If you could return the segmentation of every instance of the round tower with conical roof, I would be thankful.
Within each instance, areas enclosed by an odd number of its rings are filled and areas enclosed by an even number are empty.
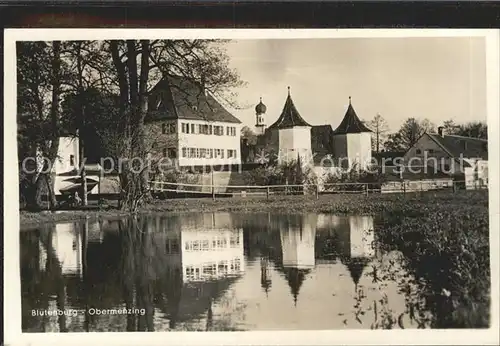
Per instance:
[[[304,163],[310,162],[312,158],[311,139],[311,130],[312,126],[303,119],[295,106],[290,93],[290,87],[288,87],[288,95],[281,114],[277,121],[270,126],[269,129],[278,133],[277,139],[278,143],[278,164],[295,161],[299,155],[301,160]]]
[[[342,168],[347,169],[357,168],[363,170],[367,168],[371,160],[371,154],[372,150],[371,141],[371,136],[372,132],[358,117],[352,105],[351,98],[349,95],[349,105],[342,121],[333,133],[333,140],[334,156]]]
[[[265,116],[267,109],[266,105],[262,102],[262,98],[261,96],[259,104],[257,104],[255,108],[256,116],[256,122],[255,126],[257,135],[262,135],[265,133],[266,127],[266,121]]]

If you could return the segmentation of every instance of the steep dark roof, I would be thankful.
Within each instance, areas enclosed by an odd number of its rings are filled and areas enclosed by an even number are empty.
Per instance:
[[[346,265],[350,273],[351,277],[353,281],[356,286],[358,285],[361,277],[365,268],[370,261],[370,259],[365,257],[356,257],[349,260],[348,260]]]
[[[290,288],[293,299],[296,306],[298,298],[300,291],[302,285],[310,271],[309,269],[287,268],[283,268],[283,272]]]
[[[270,126],[269,129],[283,129],[290,128],[298,126],[304,126],[311,127],[301,116],[296,108],[290,95],[290,88],[288,88],[289,92],[282,112],[280,116],[277,121]]]
[[[182,119],[214,121],[233,123],[240,123],[242,122],[230,113],[209,93],[205,94],[200,84],[186,78],[175,76],[170,76],[163,78],[152,90],[148,102],[148,115],[147,120],[150,121],[176,119]]]
[[[486,160],[488,159],[488,140],[483,139],[453,135],[448,135],[440,136],[439,134],[435,134],[427,133],[431,138],[440,145],[454,157],[459,158],[462,153],[464,158],[480,158]]]
[[[356,113],[351,103],[351,98],[349,98],[349,105],[345,115],[341,123],[334,132],[335,135],[354,133],[373,132],[367,128],[359,118]]]

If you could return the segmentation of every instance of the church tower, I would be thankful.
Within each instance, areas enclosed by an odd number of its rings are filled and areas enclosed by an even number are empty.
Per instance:
[[[288,87],[288,94],[282,113],[276,122],[269,127],[269,129],[278,132],[278,164],[297,160],[300,156],[301,161],[306,163],[310,162],[312,158],[311,139],[311,126],[302,118],[294,104],[290,94],[290,87]]]
[[[333,142],[334,156],[336,160],[339,160],[341,168],[350,169],[355,167],[362,170],[366,169],[371,160],[371,130],[366,127],[356,114],[351,102],[351,97],[349,97],[349,104],[343,120],[333,133]]]
[[[264,103],[263,105],[262,98],[261,96],[259,104],[255,107],[256,117],[256,122],[255,126],[257,135],[262,135],[264,134],[266,129],[265,114],[267,110],[267,108]]]

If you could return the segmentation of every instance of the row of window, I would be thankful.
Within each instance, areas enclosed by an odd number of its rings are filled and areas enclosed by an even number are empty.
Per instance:
[[[224,159],[226,155],[225,154],[226,150],[222,149],[202,148],[182,148],[182,158],[206,158],[204,159],[212,158],[219,158]],[[227,158],[237,158],[237,151],[233,149],[227,149]]]
[[[230,272],[237,272],[241,270],[241,263],[239,258],[230,261],[226,260],[215,263],[204,264],[200,269],[200,267],[188,266],[185,269],[185,273],[187,278],[192,280],[195,279],[200,279],[204,277],[219,274],[226,274]]]
[[[199,240],[189,241],[185,242],[185,251],[205,251],[213,249],[224,249],[228,247],[228,241],[226,237],[214,237],[211,241],[207,239],[203,240]],[[238,235],[230,236],[229,243],[230,247],[232,248],[236,247],[240,244],[240,240]]]
[[[227,154],[225,149],[199,148],[181,148],[182,158],[199,158],[204,159],[215,158],[219,158],[223,159],[226,157],[229,159],[233,158],[237,158],[237,150],[231,149],[227,149]],[[173,159],[177,158],[177,148],[163,148],[163,157]]]
[[[230,126],[226,126],[198,124],[181,123],[181,132],[187,134],[199,134],[223,136],[224,134],[227,136],[236,136],[236,127]],[[176,123],[163,123],[162,126],[162,134],[171,134],[176,133]]]

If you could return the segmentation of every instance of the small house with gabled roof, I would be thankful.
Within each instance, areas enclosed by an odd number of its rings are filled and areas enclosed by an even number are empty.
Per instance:
[[[404,163],[408,166],[418,166],[425,167],[430,170],[438,171],[450,175],[457,181],[462,181],[467,188],[487,187],[488,183],[488,141],[485,139],[446,134],[443,127],[438,127],[438,133],[424,133],[408,151],[404,154]]]

